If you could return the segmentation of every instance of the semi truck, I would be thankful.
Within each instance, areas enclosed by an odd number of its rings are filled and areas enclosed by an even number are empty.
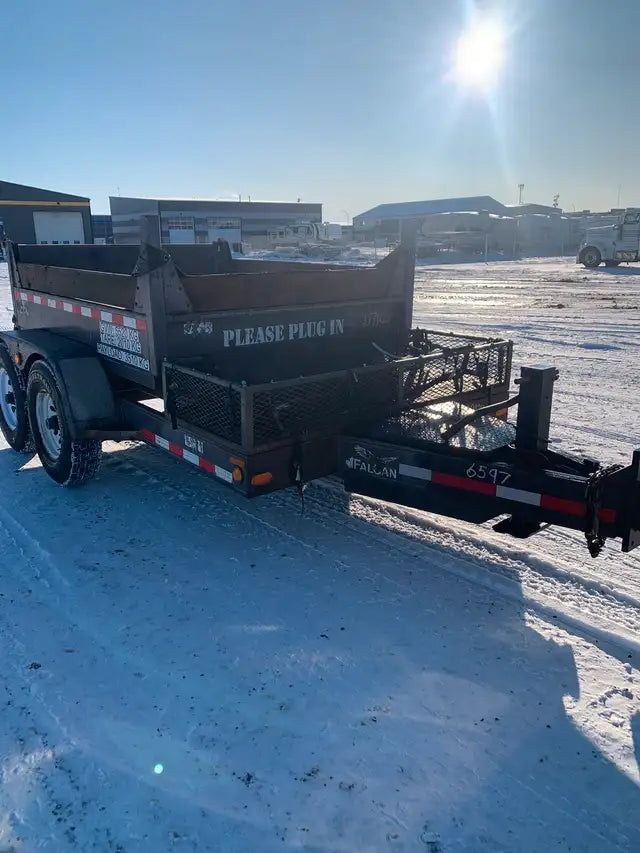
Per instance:
[[[617,267],[623,262],[637,262],[640,258],[640,208],[627,208],[616,224],[591,228],[587,229],[585,238],[578,252],[577,262],[588,268],[597,268],[603,261],[606,267]]]
[[[6,245],[13,305],[13,328],[0,333],[0,426],[9,446],[18,453],[37,453],[44,471],[61,486],[80,487],[98,474],[103,441],[140,441],[189,463],[218,484],[250,499],[287,487],[303,493],[308,482],[334,474],[350,492],[475,522],[495,519],[494,530],[525,539],[552,524],[583,532],[591,555],[598,556],[608,538],[620,540],[623,552],[640,545],[640,449],[626,466],[605,467],[596,461],[553,451],[550,441],[552,394],[559,373],[553,366],[524,366],[510,394],[513,344],[507,339],[454,334],[414,326],[412,318],[416,243],[409,238],[374,266],[339,266],[323,263],[271,262],[233,258],[228,244],[159,246],[149,237],[139,245]]]

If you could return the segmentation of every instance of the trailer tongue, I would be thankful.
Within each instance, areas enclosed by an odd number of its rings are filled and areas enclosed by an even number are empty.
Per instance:
[[[525,539],[551,524],[584,532],[591,556],[598,557],[607,538],[620,538],[625,553],[640,545],[640,450],[634,451],[632,465],[604,468],[592,460],[576,458],[552,451],[548,445],[553,382],[559,377],[554,367],[522,368],[518,397],[475,411],[456,404],[437,405],[421,411],[411,410],[384,420],[355,436],[346,436],[341,443],[340,472],[347,491],[478,523],[506,515],[493,526],[496,531]],[[518,403],[518,416],[515,425],[506,423],[494,414]]]
[[[446,334],[412,327],[414,248],[402,245],[374,267],[342,267],[325,264],[270,263],[235,260],[223,243],[213,246],[7,246],[14,309],[14,330],[0,333],[0,426],[9,445],[19,452],[35,448],[46,472],[62,485],[78,486],[96,474],[103,439],[139,438],[192,464],[249,498],[339,472],[349,491],[480,523],[501,517],[494,529],[526,538],[550,523],[584,532],[591,555],[598,556],[607,538],[621,538],[624,552],[640,546],[640,450],[627,468],[608,468],[551,451],[548,439],[555,368],[523,368],[518,396],[509,398],[512,346],[510,341]],[[507,421],[508,411],[518,405],[515,425]]]

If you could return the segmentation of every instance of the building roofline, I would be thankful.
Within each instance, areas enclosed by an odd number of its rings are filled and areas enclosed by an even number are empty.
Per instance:
[[[90,202],[90,198],[89,197],[66,193],[40,187],[19,183],[1,180],[0,181],[0,190],[6,188],[10,190],[12,188],[27,190],[57,196],[67,201]],[[0,195],[0,203],[2,202],[2,198]]]
[[[275,204],[310,205],[321,206],[322,202],[317,202],[290,200],[254,199],[215,198],[189,197],[128,196],[120,195],[118,196],[109,196],[110,199],[123,199],[162,202],[187,202],[210,203],[252,204]]]
[[[477,202],[485,202],[495,210],[496,208],[506,212],[506,206],[489,195],[480,195],[465,197],[450,197],[444,198],[382,203],[355,216],[353,220],[366,219],[385,218],[385,212],[389,214],[387,218],[396,218],[400,211],[409,213],[413,210],[417,211],[416,215],[429,215],[429,213],[459,212],[477,212]],[[449,210],[431,211],[419,211],[420,207],[441,206],[458,202],[458,208],[454,211]],[[461,205],[476,201],[476,211],[472,208],[463,208]],[[389,213],[395,209],[396,213]]]

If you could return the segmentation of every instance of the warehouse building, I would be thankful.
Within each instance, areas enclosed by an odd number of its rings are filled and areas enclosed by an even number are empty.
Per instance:
[[[111,214],[91,214],[93,242],[97,244],[109,244],[113,243],[113,231]]]
[[[292,202],[263,202],[119,197],[110,198],[114,244],[128,244],[140,242],[142,217],[151,216],[157,218],[161,242],[165,244],[208,243],[223,239],[237,250],[244,241],[256,250],[267,246],[269,232],[280,227],[305,222],[322,222],[322,204]]]
[[[368,240],[383,238],[392,241],[399,239],[403,221],[420,222],[429,216],[440,214],[454,214],[483,213],[504,216],[509,215],[507,208],[502,204],[489,196],[453,198],[383,204],[377,206],[360,214],[353,218],[354,240]]]
[[[92,241],[90,202],[87,198],[4,181],[0,181],[0,235],[17,243],[58,244],[77,244],[88,243]]]

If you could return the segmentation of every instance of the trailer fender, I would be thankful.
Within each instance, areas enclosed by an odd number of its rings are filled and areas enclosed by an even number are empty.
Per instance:
[[[26,384],[30,368],[39,360],[46,361],[56,376],[74,438],[80,438],[87,429],[96,429],[116,426],[118,421],[114,396],[112,388],[99,358],[91,347],[82,343],[70,340],[49,331],[36,329],[2,332],[0,336],[23,375]]]

